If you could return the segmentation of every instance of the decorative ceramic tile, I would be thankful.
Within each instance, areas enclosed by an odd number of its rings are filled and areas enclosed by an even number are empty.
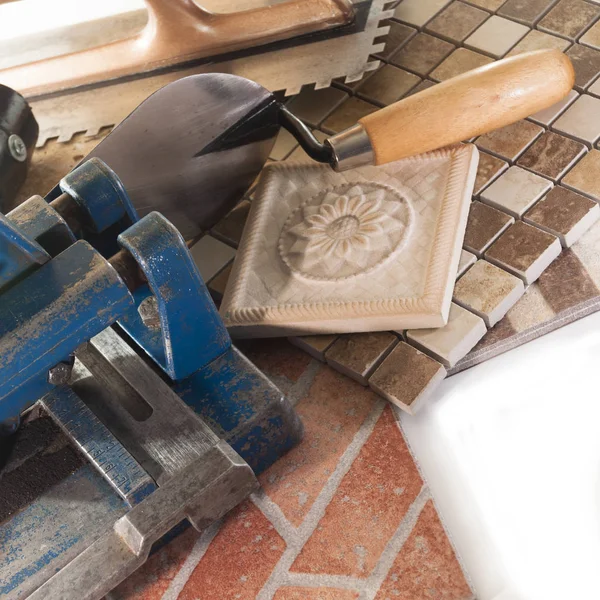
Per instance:
[[[485,322],[488,327],[493,327],[519,299],[524,294],[524,285],[522,280],[494,265],[484,260],[480,260],[465,273],[457,282],[454,291],[454,301],[458,304],[480,316]]]
[[[592,48],[579,44],[575,44],[565,52],[573,64],[575,72],[575,87],[581,91],[589,86],[596,78],[600,72],[600,52]]]
[[[324,352],[340,337],[334,334],[331,335],[320,335],[308,336],[292,337],[288,338],[291,343],[299,348],[300,348],[318,360],[325,362]]]
[[[431,78],[439,82],[444,81],[473,69],[480,67],[493,62],[492,58],[483,55],[465,48],[457,48],[454,52],[439,65],[430,75]]]
[[[341,104],[323,123],[321,127],[325,131],[333,133],[337,133],[351,126],[356,124],[358,120],[370,113],[375,112],[379,107],[355,97],[351,97]]]
[[[562,250],[558,237],[521,221],[517,221],[505,232],[499,238],[485,253],[486,260],[501,267],[519,277],[528,285],[532,284],[549,265],[558,257]]]
[[[386,60],[412,37],[417,33],[417,30],[404,24],[393,21],[387,21],[385,25],[390,27],[390,32],[384,37],[385,45],[384,50],[376,54],[376,57]]]
[[[491,55],[498,58],[503,56],[514,46],[529,32],[529,28],[519,23],[496,16],[492,16],[471,35],[465,42],[465,46]]]
[[[508,169],[508,163],[499,158],[484,152],[480,152],[479,162],[477,176],[475,182],[473,193],[477,195],[503,172]]]
[[[473,347],[480,341],[487,332],[486,325],[482,318],[452,302],[448,322],[445,326],[433,329],[419,329],[407,331],[407,341],[443,364],[446,368],[450,368],[470,352]]]
[[[600,150],[593,149],[580,160],[575,166],[563,179],[561,184],[565,186],[592,198],[596,201],[600,203]]]
[[[315,128],[334,111],[339,106],[348,98],[348,94],[342,91],[332,87],[317,90],[309,88],[305,88],[296,96],[291,99],[286,105],[293,114],[302,120],[308,125]]]
[[[532,26],[554,2],[556,0],[507,0],[498,11],[497,15],[517,21],[529,26]]]
[[[584,94],[579,97],[554,124],[552,128],[557,131],[591,144],[600,138],[600,99]]]
[[[421,82],[421,78],[404,70],[388,64],[386,64],[371,75],[356,89],[356,94],[368,101],[384,106],[395,102],[401,98],[416,85]]]
[[[558,118],[580,95],[575,90],[571,90],[567,96],[563,99],[549,107],[540,111],[529,117],[529,119],[542,125],[548,126]]]
[[[398,342],[398,338],[390,332],[376,332],[372,333],[359,333],[342,335],[325,351],[325,361],[340,372],[357,381],[363,385],[367,385],[368,378],[376,368]]]
[[[448,55],[454,50],[454,46],[450,43],[433,36],[424,33],[420,33],[414,37],[404,46],[391,56],[389,60],[390,63],[418,74],[423,77],[430,73]]]
[[[489,17],[489,13],[459,1],[455,1],[446,8],[440,13],[427,25],[426,29],[431,32],[443,38],[447,38],[454,42],[461,42],[467,37]]]
[[[560,0],[538,24],[539,29],[554,33],[570,39],[575,39],[600,13],[600,8],[582,0]]]
[[[222,269],[234,258],[236,251],[229,246],[209,235],[205,235],[190,248],[190,252],[197,266],[204,281],[208,281]]]
[[[244,200],[239,204],[223,219],[211,230],[211,234],[215,237],[228,244],[237,248],[241,239],[243,231],[248,215],[250,208],[250,201]]]
[[[580,238],[600,217],[600,207],[592,200],[560,186],[556,186],[549,193],[524,215],[523,220],[559,237],[563,247],[568,248]]]
[[[476,201],[471,204],[468,221],[463,244],[464,248],[479,256],[514,222],[514,218],[505,213],[485,204]]]
[[[378,167],[366,167],[338,174],[325,166],[276,164],[266,169],[254,199],[244,237],[235,262],[232,280],[220,312],[234,336],[302,335],[316,333],[341,333],[441,326],[446,322],[475,175],[478,151],[471,145],[459,145]]]
[[[457,279],[463,275],[477,260],[477,257],[469,251],[463,249],[461,252],[457,274]]]
[[[446,371],[442,365],[422,352],[404,342],[400,342],[382,363],[369,380],[369,386],[379,394],[410,414],[414,414],[440,384],[446,376]]]
[[[477,146],[482,149],[497,155],[510,161],[514,160],[543,132],[543,128],[528,121],[522,120],[490,132],[478,138],[476,142]]]
[[[484,202],[509,213],[518,218],[522,216],[539,198],[551,188],[553,184],[544,178],[516,166],[512,166],[493,183],[481,193],[480,197]]]
[[[281,128],[278,134],[269,156],[271,159],[276,161],[285,159],[295,148],[298,144],[298,142],[294,136],[285,129]]]
[[[556,49],[563,51],[571,45],[571,42],[562,38],[536,30],[531,30],[506,56],[512,56],[526,52],[545,49]]]
[[[587,150],[584,144],[552,132],[547,131],[524,153],[518,161],[516,165],[526,168],[555,181],[559,179]]]
[[[233,262],[231,262],[226,266],[207,283],[207,287],[216,305],[219,306],[221,302],[226,289],[233,265]]]
[[[421,27],[450,2],[450,0],[402,0],[394,12],[394,18],[414,26]]]

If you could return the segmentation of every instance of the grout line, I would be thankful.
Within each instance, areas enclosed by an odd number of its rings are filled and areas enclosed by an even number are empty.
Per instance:
[[[267,495],[262,487],[256,492],[251,494],[250,498],[254,504],[271,523],[277,532],[286,543],[287,546],[293,545],[297,539],[297,529],[288,521],[280,507]]]

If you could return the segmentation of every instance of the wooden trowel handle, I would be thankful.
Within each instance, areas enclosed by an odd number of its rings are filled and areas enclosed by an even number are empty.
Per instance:
[[[359,121],[368,135],[374,152],[375,164],[379,165],[455,143],[512,123],[554,104],[566,96],[574,85],[574,71],[569,58],[557,50],[542,50],[519,55],[487,65],[446,81],[364,117]]]

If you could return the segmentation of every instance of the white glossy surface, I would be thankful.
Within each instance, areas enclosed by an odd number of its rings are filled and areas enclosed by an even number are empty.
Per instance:
[[[600,598],[600,390],[598,384],[600,369],[600,313],[595,314],[446,380],[435,397],[415,416],[401,415],[403,429],[430,487],[437,505],[474,586],[478,600],[584,600]]]

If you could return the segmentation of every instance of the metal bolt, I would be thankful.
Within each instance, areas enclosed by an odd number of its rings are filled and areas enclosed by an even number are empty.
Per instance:
[[[138,307],[138,313],[146,326],[152,329],[159,329],[161,325],[157,302],[155,296],[152,295],[143,300]]]
[[[27,158],[27,148],[21,137],[13,133],[8,139],[8,146],[10,153],[13,158],[19,162],[24,162]]]
[[[56,386],[66,384],[69,380],[71,376],[73,365],[65,362],[61,362],[54,367],[49,370],[48,375],[48,382],[51,384]]]

